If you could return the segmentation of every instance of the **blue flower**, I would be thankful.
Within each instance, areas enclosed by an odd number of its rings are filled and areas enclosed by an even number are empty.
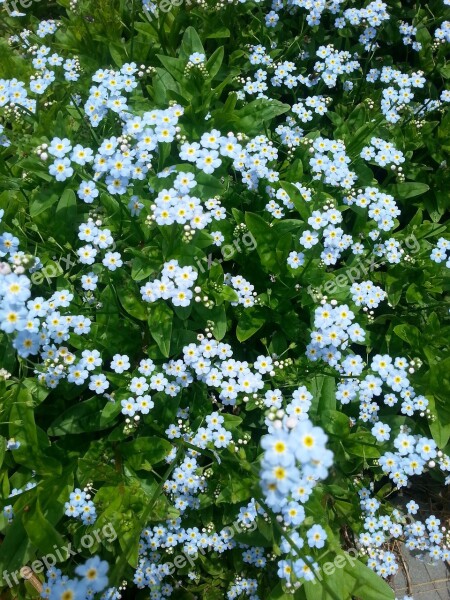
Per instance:
[[[108,579],[107,575],[109,567],[107,562],[102,560],[97,555],[92,558],[88,559],[84,565],[77,566],[75,570],[76,574],[84,578],[83,582],[96,593],[104,590],[108,584]]]
[[[55,160],[55,161],[49,168],[49,173],[54,176],[57,181],[64,181],[73,175],[73,169],[71,166],[70,160],[67,158],[60,158]]]
[[[204,62],[205,60],[205,54],[197,52],[194,52],[194,53],[190,55],[188,61],[194,64],[200,64]]]
[[[87,581],[75,579],[71,580],[59,579],[61,580],[56,581],[50,592],[49,600],[86,600],[87,588]]]
[[[325,531],[322,526],[316,524],[311,527],[307,532],[307,536],[308,544],[311,548],[315,547],[320,548],[324,547],[326,539],[327,539],[327,535]]]

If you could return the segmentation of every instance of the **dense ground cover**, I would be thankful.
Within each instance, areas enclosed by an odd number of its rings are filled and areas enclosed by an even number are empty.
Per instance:
[[[449,0],[417,2],[275,0],[260,2],[59,0],[51,3],[0,2],[0,481],[2,502],[0,560],[2,597],[71,600],[90,598],[229,598],[323,600],[387,600],[396,596],[388,584],[400,566],[394,549],[399,541],[426,561],[449,560],[448,516],[442,505],[450,479],[449,306],[450,229],[445,215],[449,204],[449,65],[450,15]]]

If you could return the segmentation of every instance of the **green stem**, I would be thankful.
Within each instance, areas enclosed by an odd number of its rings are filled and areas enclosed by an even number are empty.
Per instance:
[[[130,53],[130,62],[134,61],[133,60],[134,46],[135,28],[134,30],[135,20],[135,0],[132,0],[132,6],[131,27],[131,32]]]
[[[117,565],[115,566],[110,585],[115,587],[120,583],[127,564],[127,559],[133,546],[135,543],[136,537],[139,537],[156,502],[161,495],[164,484],[168,479],[177,465],[180,458],[185,448],[181,444],[178,449],[175,457],[168,467],[152,496],[139,521],[139,523],[130,536],[130,539],[121,555],[120,559]]]
[[[306,555],[302,555],[302,553],[300,549],[295,543],[287,532],[283,530],[283,529],[276,519],[275,515],[265,502],[258,497],[257,501],[264,509],[271,518],[272,523],[279,533],[288,541],[291,546],[296,552],[299,558],[301,557],[317,578],[320,582],[323,587],[330,596],[335,600],[342,600],[332,589],[329,585],[325,580],[321,580],[320,574],[316,571],[313,564]]]
[[[81,111],[73,95],[70,92],[69,97],[75,109],[84,123],[87,125],[92,138],[97,145],[99,145],[99,140],[92,127],[86,117]]]
[[[23,189],[22,190],[22,186],[20,186],[19,190],[20,192],[24,197],[28,203],[28,206],[30,203],[30,199]],[[10,166],[6,160],[5,160],[4,164],[10,175],[13,179],[15,177],[13,174]]]

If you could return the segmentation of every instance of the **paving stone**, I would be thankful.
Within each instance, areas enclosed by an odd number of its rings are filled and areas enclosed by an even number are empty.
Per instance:
[[[411,594],[415,600],[450,600],[450,573],[443,562],[439,562],[435,564],[429,564],[416,558],[402,545],[402,554],[408,570],[411,583]],[[404,595],[408,594],[407,582],[404,571],[401,567],[391,583],[396,593],[398,599],[402,599]]]

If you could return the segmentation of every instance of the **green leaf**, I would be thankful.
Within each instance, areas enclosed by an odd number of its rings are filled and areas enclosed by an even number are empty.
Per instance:
[[[139,282],[150,277],[156,270],[160,268],[161,261],[155,259],[140,257],[136,257],[131,260],[132,267],[131,276],[134,281]]]
[[[122,283],[120,287],[119,299],[122,306],[126,311],[129,314],[137,319],[145,321],[148,315],[147,307],[147,303],[144,302],[137,288],[131,281],[127,283]]]
[[[291,594],[286,593],[283,589],[281,582],[279,582],[272,590],[268,596],[267,595],[267,600],[294,600],[292,599],[296,597]]]
[[[14,505],[17,515],[7,529],[6,534],[0,545],[0,575],[3,576],[5,572],[12,574],[30,561],[35,554],[32,541],[24,524],[28,512],[23,509],[27,506],[30,512],[34,509],[37,490],[33,489],[20,495]],[[43,485],[39,496],[41,512],[45,515],[44,519],[50,523],[50,527],[55,525],[64,512],[64,502],[73,487],[73,474],[69,468],[55,478],[45,480],[45,490]],[[39,532],[32,526],[32,536],[38,541]],[[1,579],[0,586],[5,581]],[[50,535],[54,535],[53,530]],[[58,548],[62,546],[58,543]]]
[[[224,56],[224,50],[223,46],[221,46],[215,50],[215,51],[211,56],[206,63],[206,68],[209,73],[211,78],[214,78],[218,72],[222,64]]]
[[[238,428],[241,424],[243,420],[242,418],[236,415],[229,414],[227,413],[223,413],[224,422],[224,426],[228,429],[232,430]]]
[[[157,57],[166,69],[175,80],[181,83],[184,78],[185,61],[181,59],[168,56],[160,55],[158,53]]]
[[[338,547],[336,556],[329,558],[330,554],[326,553],[328,560],[320,564],[315,578],[304,586],[307,600],[350,600],[352,597],[352,591],[354,583],[352,579],[347,577],[345,572],[344,567],[351,567],[356,561],[355,557],[347,553],[341,551]]]
[[[158,302],[150,305],[148,323],[150,334],[157,344],[161,352],[165,357],[169,357],[171,344],[173,321],[174,313],[165,302],[159,301]]]
[[[40,504],[39,495],[36,503],[28,512],[24,512],[22,518],[25,529],[31,542],[41,555],[51,554],[54,550],[54,546],[61,549],[62,555],[67,558],[67,552],[63,551],[65,544],[65,540],[61,535],[44,515]],[[61,514],[62,517],[62,509]]]
[[[205,36],[205,39],[209,39],[226,38],[231,36],[230,31],[227,27],[222,27],[210,33]]]
[[[406,342],[411,346],[416,348],[420,348],[420,343],[421,337],[420,330],[416,326],[408,324],[401,324],[394,327],[394,331],[397,336],[401,339]]]
[[[274,239],[273,233],[271,228],[265,219],[254,213],[247,212],[245,215],[245,221],[248,228],[256,241],[256,249],[261,261],[261,265],[265,268],[266,271],[273,272],[278,271],[278,262],[276,252],[276,243]]]
[[[247,104],[244,108],[237,111],[237,116],[241,119],[250,116],[258,120],[258,122],[269,120],[290,110],[290,105],[281,102],[276,100],[262,99],[257,99]]]
[[[55,186],[55,181],[53,176],[49,174],[47,166],[43,163],[37,160],[33,157],[29,157],[20,161],[17,166],[19,166],[22,173],[26,171],[33,173],[43,180],[47,182],[52,182]]]
[[[199,189],[201,193],[202,198],[208,199],[217,195],[222,195],[225,190],[225,185],[218,179],[212,175],[205,173],[201,172],[201,173],[196,174],[197,187],[195,189]]]
[[[450,77],[450,64],[448,64],[439,68],[439,71],[441,74],[445,79],[449,79]]]
[[[180,53],[180,57],[184,59],[188,59],[190,55],[196,52],[203,54],[206,54],[204,49],[200,38],[194,27],[190,26],[186,30],[184,34],[181,46]]]
[[[20,518],[15,518],[7,530],[6,535],[0,546],[0,564],[2,568],[0,570],[0,585],[4,586],[14,584],[14,580],[12,574],[18,571],[22,566],[27,564],[34,555],[32,544]],[[9,581],[3,578],[6,575],[11,574]],[[17,580],[20,581],[20,575]]]
[[[220,295],[225,301],[232,302],[238,302],[239,297],[236,291],[232,288],[226,285],[224,285],[221,290]]]
[[[440,414],[433,395],[427,395],[428,403],[429,401],[428,407],[435,419],[429,421],[430,432],[431,432],[433,438],[440,450],[443,450],[448,443],[450,438],[450,423],[446,423]]]
[[[75,193],[72,189],[66,189],[63,193],[56,208],[55,218],[58,225],[55,231],[55,237],[64,241],[71,237],[75,231],[77,211],[77,203]]]
[[[385,116],[378,114],[369,122],[359,127],[356,131],[352,132],[352,136],[351,141],[348,145],[347,150],[347,154],[352,158],[357,156],[360,152],[363,147],[366,143],[372,136],[376,134],[376,130],[375,128],[377,124],[379,125],[383,120]]]
[[[236,329],[236,334],[238,341],[243,342],[253,336],[264,324],[266,320],[258,311],[253,308],[249,308],[244,311],[238,322]]]
[[[323,375],[316,375],[310,385],[310,391],[313,396],[311,411],[314,415],[314,412],[320,418],[321,413],[326,410],[336,410],[336,389],[335,391],[336,383],[334,377]]]
[[[115,421],[116,418],[121,412],[122,407],[120,402],[117,400],[113,401],[109,401],[104,407],[101,412],[100,420],[100,424],[107,425]]]
[[[153,98],[155,103],[159,106],[166,106],[168,102],[168,91],[171,90],[179,94],[180,94],[181,90],[180,86],[176,80],[164,69],[157,67],[156,69],[156,73],[153,79]]]
[[[220,263],[218,262],[213,262],[209,270],[209,280],[210,282],[215,284],[221,286],[223,285],[224,277],[224,272],[222,267]]]
[[[39,190],[34,198],[30,204],[30,217],[34,219],[43,212],[54,205],[58,200],[59,197],[57,193],[50,193],[50,191],[44,188]]]
[[[6,334],[2,333],[0,336],[0,369],[3,368],[10,372],[14,371],[16,360],[16,354],[15,350],[12,346],[8,341]]]
[[[109,46],[109,50],[112,58],[116,66],[120,68],[124,63],[123,53],[124,51],[123,45],[116,44],[110,43]]]
[[[244,501],[252,497],[252,489],[254,485],[253,479],[246,477],[237,477],[237,474],[228,473],[226,480],[218,497],[217,496],[216,504],[230,502],[234,504]]]
[[[119,483],[122,479],[120,474],[115,470],[113,465],[108,465],[98,460],[94,460],[83,458],[78,459],[78,478],[81,485],[86,485],[89,481],[104,482],[111,484],[115,482]]]
[[[227,318],[226,311],[224,305],[222,305],[213,309],[213,314],[212,319],[214,322],[213,330],[212,331],[215,339],[219,341],[222,340],[226,333],[227,329]]]
[[[351,564],[346,563],[345,571],[351,578],[355,580],[352,589],[352,594],[365,600],[394,600],[395,594],[392,588],[379,576],[360,561],[354,559]]]
[[[49,446],[49,441],[44,432],[36,427],[33,399],[30,390],[21,383],[18,390],[14,392],[17,395],[10,412],[9,418],[10,422],[9,429],[9,435],[21,442],[21,447],[14,451],[14,459],[18,464],[22,464],[30,468],[35,470],[40,474],[54,474],[61,471],[61,465],[58,460],[45,455],[44,449]]]
[[[308,204],[303,198],[300,192],[297,187],[293,184],[285,181],[279,181],[280,185],[283,190],[288,194],[291,201],[294,205],[296,209],[304,221],[307,221],[310,216],[311,212]]]
[[[0,469],[3,464],[6,452],[6,447],[7,439],[2,436],[0,436]]]
[[[277,100],[258,99],[251,102],[241,109],[235,112],[234,114],[238,119],[238,129],[243,132],[249,134],[255,134],[260,131],[263,124],[264,123],[290,110],[290,105],[281,102]]]
[[[284,265],[287,261],[288,256],[291,249],[292,241],[292,236],[288,231],[284,235],[280,235],[276,247],[276,253],[277,261],[279,265]]]
[[[162,461],[169,454],[172,449],[172,445],[169,441],[155,436],[156,437],[140,437],[133,441],[120,444],[119,449],[122,454],[127,458],[138,457],[142,469],[142,462],[147,463],[150,469],[155,464]]]
[[[11,190],[20,190],[21,186],[21,181],[19,178],[7,177],[2,175],[0,179],[0,191]]]
[[[116,199],[112,196],[105,192],[105,193],[100,194],[100,201],[103,207],[105,208],[109,218],[117,218],[121,216],[121,212],[120,205]]]
[[[108,424],[101,420],[102,410],[105,404],[105,399],[101,397],[96,396],[70,407],[52,423],[48,430],[48,434],[52,436],[63,436],[69,434],[82,434],[86,432],[99,431],[108,427]]]
[[[326,409],[319,412],[320,420],[321,423],[326,432],[344,438],[350,433],[350,429],[349,420],[348,416],[341,412],[334,410]]]
[[[426,184],[422,183],[410,182],[400,183],[391,185],[387,187],[388,193],[399,199],[407,199],[421,195],[429,191],[430,187]]]
[[[367,459],[368,458],[378,458],[381,456],[381,452],[379,448],[379,443],[375,443],[374,439],[370,432],[366,431],[359,431],[348,436],[343,442],[346,452],[354,456]]]

